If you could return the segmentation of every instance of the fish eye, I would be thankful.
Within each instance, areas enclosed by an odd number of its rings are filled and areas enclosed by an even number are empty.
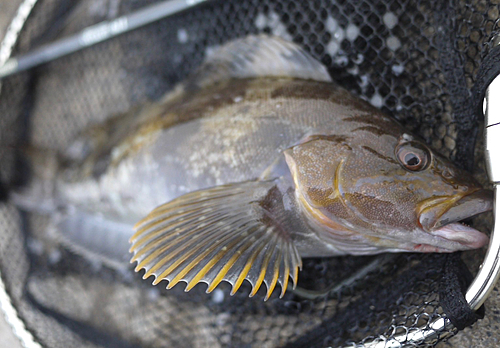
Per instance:
[[[396,155],[398,159],[402,166],[411,171],[420,171],[426,168],[430,161],[430,152],[425,146],[418,143],[413,142],[409,142],[399,145],[396,149]]]

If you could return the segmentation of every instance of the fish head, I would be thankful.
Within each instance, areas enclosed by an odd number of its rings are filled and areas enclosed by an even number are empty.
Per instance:
[[[346,253],[369,254],[387,251],[449,252],[479,248],[488,243],[488,237],[483,233],[459,222],[492,209],[493,196],[491,191],[485,189],[467,172],[459,168],[421,141],[408,134],[397,136],[385,136],[377,142],[367,138],[354,141],[347,137],[319,137],[289,150],[285,155],[296,186],[296,196],[307,217],[320,235],[334,236],[333,240],[343,245]]]

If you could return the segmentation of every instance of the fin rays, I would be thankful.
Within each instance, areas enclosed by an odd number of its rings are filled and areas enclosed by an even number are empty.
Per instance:
[[[136,270],[143,268],[146,264],[157,257],[162,254],[167,254],[148,271],[145,275],[147,279],[146,274],[150,275],[159,268],[175,257],[183,251],[193,246],[193,250],[199,250],[203,243],[207,244],[218,239],[222,239],[231,234],[231,230],[228,230],[219,234],[211,235],[204,239],[206,233],[209,233],[211,229],[206,229],[209,231],[201,231],[203,233],[195,233],[200,232],[199,230],[195,230],[182,236],[177,238],[169,244],[168,242],[162,243],[162,247],[158,248],[138,264]],[[146,250],[146,252],[154,248],[154,243]],[[190,237],[193,238],[184,243],[185,240]],[[139,255],[139,251],[136,255]]]
[[[246,278],[252,285],[250,296],[254,296],[264,282],[267,288],[266,301],[271,295],[279,281],[282,287],[281,298],[288,287],[288,280],[290,276],[295,287],[298,269],[302,267],[301,259],[290,237],[269,219],[268,212],[264,212],[260,205],[259,197],[265,195],[275,184],[271,181],[254,181],[222,186],[191,193],[158,207],[136,225],[131,250],[134,254],[131,262],[137,262],[136,270],[145,269],[144,278],[155,275],[154,285],[165,279],[169,281],[168,290],[182,280],[187,283],[185,291],[190,291],[199,281],[208,284],[207,292],[211,292],[224,280],[232,284],[232,295],[238,290]]]
[[[228,43],[212,54],[199,69],[198,74],[191,77],[192,81],[201,87],[205,87],[218,81],[234,78],[250,78],[266,76],[289,77],[331,82],[331,78],[323,64],[318,61],[296,44],[279,38],[262,34],[260,35],[251,35]]]

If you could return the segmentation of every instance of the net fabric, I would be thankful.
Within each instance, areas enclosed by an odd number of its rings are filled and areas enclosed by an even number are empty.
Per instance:
[[[457,128],[442,62],[438,36],[442,27],[433,1],[282,1],[233,0],[213,2],[92,47],[29,72],[5,79],[0,96],[0,143],[19,145],[29,142],[39,147],[62,150],[81,129],[144,101],[157,99],[196,68],[210,51],[226,41],[252,33],[266,32],[295,41],[324,63],[335,80],[358,95],[393,115],[444,154],[455,158],[458,144],[471,139],[457,139]],[[0,262],[2,276],[12,300],[28,329],[45,347],[158,347],[178,345],[221,347],[238,346],[272,347],[279,346],[352,346],[393,337],[445,316],[438,303],[439,277],[443,263],[440,256],[402,255],[360,280],[324,297],[311,300],[289,293],[281,301],[273,296],[267,303],[260,294],[249,300],[249,288],[244,288],[233,297],[229,296],[229,286],[224,285],[208,296],[201,284],[186,294],[180,285],[166,292],[163,283],[154,288],[131,272],[117,272],[74,254],[53,241],[47,219],[20,213],[8,204],[1,209]],[[134,0],[85,1],[39,0],[20,37],[15,53],[24,53],[41,44],[75,32],[100,21],[133,11],[153,2]],[[458,29],[453,47],[459,51],[468,89],[472,84],[481,59],[490,47],[490,40],[497,30],[498,6],[495,1],[457,2],[453,8],[451,22]],[[300,276],[299,287],[320,290],[347,278],[377,257],[307,260]],[[0,149],[2,177],[17,178],[23,171],[12,150]],[[422,345],[434,345],[435,340]]]

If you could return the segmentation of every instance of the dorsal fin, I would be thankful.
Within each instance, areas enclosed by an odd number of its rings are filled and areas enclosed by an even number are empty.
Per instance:
[[[328,82],[332,81],[325,67],[318,61],[296,44],[279,38],[262,34],[254,35],[232,41],[222,46],[207,57],[205,61],[192,77],[190,82],[202,87],[216,82],[233,78],[249,78],[270,76],[300,78]]]

